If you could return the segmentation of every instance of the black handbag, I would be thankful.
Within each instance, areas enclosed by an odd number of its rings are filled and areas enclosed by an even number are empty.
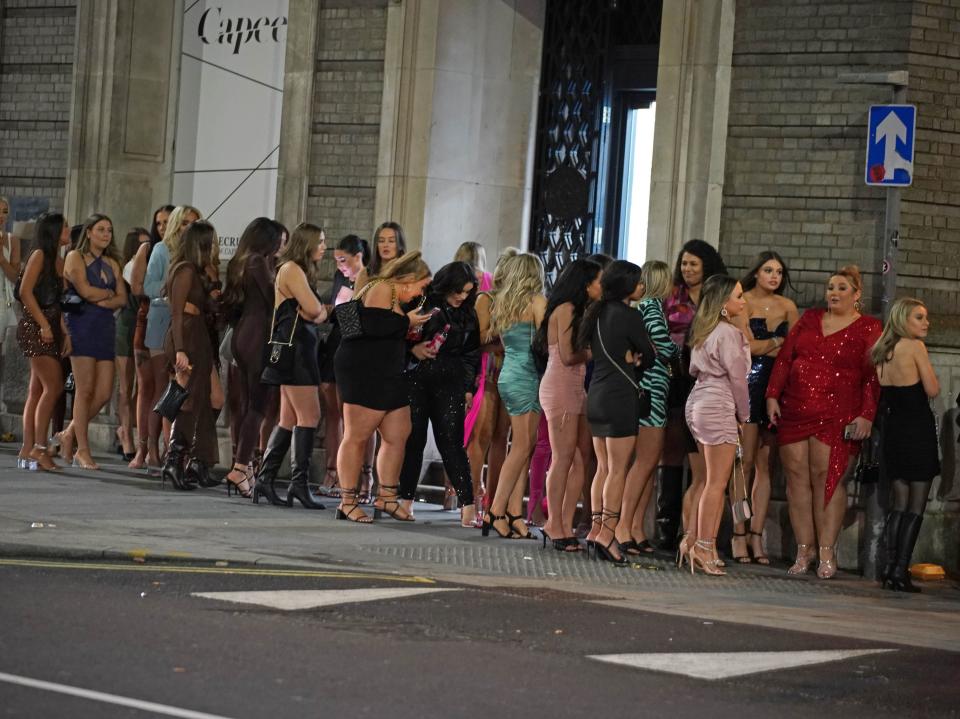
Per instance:
[[[368,289],[385,280],[373,280],[358,291],[354,299],[336,306],[334,310],[334,317],[339,328],[341,338],[347,340],[355,339],[361,337],[364,333],[361,318],[362,297]],[[397,304],[396,289],[396,284],[392,282],[392,292],[393,290],[391,309]]]
[[[63,294],[60,300],[61,311],[66,314],[78,314],[83,311],[86,301],[72,288],[68,288]]]
[[[650,395],[638,382],[631,378],[627,372],[616,362],[612,358],[607,351],[603,342],[598,318],[596,328],[596,333],[602,350],[608,361],[618,369],[637,392],[638,402],[638,419],[644,419],[649,417],[652,408]]]
[[[171,421],[175,420],[183,404],[189,395],[188,391],[178,383],[175,379],[171,379],[165,391],[154,407],[154,412]]]
[[[293,319],[289,333],[285,332],[284,322],[278,325],[276,321],[277,308],[275,307],[271,324],[270,337],[268,341],[269,352],[268,361],[276,370],[282,373],[288,373],[293,370],[294,358],[293,344],[300,311],[294,311]]]

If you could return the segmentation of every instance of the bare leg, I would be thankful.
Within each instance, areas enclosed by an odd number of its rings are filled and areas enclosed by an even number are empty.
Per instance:
[[[134,362],[132,357],[117,356],[115,360],[115,369],[118,379],[118,398],[117,411],[120,422],[119,433],[119,438],[123,452],[127,455],[132,454],[134,450],[133,434],[134,414]]]
[[[655,427],[639,427],[636,439],[634,461],[626,477],[620,520],[615,531],[618,542],[625,543],[634,540],[633,527],[636,523],[636,515],[643,495],[647,494],[649,502],[649,480],[661,453],[664,439],[664,429]],[[638,550],[633,549],[630,553],[637,554]],[[642,516],[640,522],[642,526]]]
[[[733,467],[736,450],[736,444],[722,444],[718,445],[700,445],[705,460],[706,476],[699,502],[697,533],[698,539],[714,541],[718,530],[723,510],[724,492]]]
[[[752,515],[749,528],[750,536],[750,545],[754,560],[761,564],[768,565],[769,561],[764,548],[763,535],[771,493],[771,479],[770,464],[772,456],[771,451],[772,435],[765,438],[761,434],[761,444],[757,450],[751,499],[751,505]]]
[[[787,492],[788,508],[792,529],[798,545],[796,561],[787,572],[795,574],[806,572],[815,554],[815,543],[816,539],[813,515],[813,495],[810,476],[808,441],[802,441],[780,446],[780,454],[787,480]]]
[[[636,444],[636,436],[629,437],[605,438],[607,461],[607,475],[603,483],[601,502],[601,526],[596,538],[597,545],[604,547],[610,556],[617,561],[622,557],[615,541],[615,532],[620,516],[625,480],[629,462]]]
[[[731,475],[729,491],[731,497],[741,498],[750,496],[749,484],[752,478],[757,454],[759,447],[759,425],[755,423],[744,423],[742,427],[742,477],[739,471]],[[750,563],[750,557],[747,549],[748,539],[746,532],[747,524],[742,523],[734,523],[733,530],[734,534],[731,540],[731,553],[734,559],[746,563]],[[745,488],[741,482],[747,483]]]
[[[168,361],[165,354],[150,355],[149,366],[154,379],[154,395],[150,402],[150,407],[154,407],[165,391],[170,379],[168,368]],[[170,429],[169,422],[161,418],[159,414],[150,411],[149,416],[149,442],[148,451],[150,455],[156,450],[157,458],[157,464],[159,464],[160,446],[160,438],[162,433],[168,444]]]
[[[324,440],[326,464],[323,486],[329,490],[337,485],[337,477],[335,465],[335,460],[342,434],[341,429],[341,420],[340,405],[337,388],[334,383],[321,383],[320,390],[323,401],[325,424]]]
[[[603,504],[603,489],[608,471],[608,454],[605,439],[597,437],[592,439],[596,460],[596,471],[590,489],[591,521],[590,530],[585,538],[587,542],[594,542],[601,529],[600,520],[600,515]]]
[[[19,459],[28,459],[32,450],[38,439],[45,444],[44,428],[38,428],[37,408],[43,389],[40,376],[40,361],[42,357],[30,357],[31,374],[26,401],[24,406],[22,418],[22,436],[23,442],[19,455]]]
[[[575,536],[573,522],[586,479],[586,462],[592,454],[592,440],[585,415],[578,415],[577,451],[569,472],[562,507],[562,521],[566,534],[563,536]]]
[[[92,469],[98,468],[91,456],[88,435],[88,424],[92,414],[92,408],[96,387],[97,361],[90,357],[81,357],[73,356],[71,360],[75,383],[73,418],[67,431],[73,435],[76,441],[76,458],[82,467]]]
[[[818,577],[829,578],[835,574],[837,568],[836,557],[836,547],[847,506],[847,496],[844,478],[853,462],[848,459],[848,466],[843,479],[838,483],[828,505],[824,506],[827,473],[828,475],[830,447],[812,437],[809,441],[809,462],[812,487],[814,520],[817,532],[820,564],[817,570]]]
[[[155,384],[148,353],[135,349],[134,360],[138,388],[137,392],[136,411],[137,434],[138,438],[136,454],[129,466],[133,468],[142,468],[148,464],[159,465],[159,453],[155,442],[150,445],[150,415],[153,414],[151,401],[155,394]]]
[[[496,420],[487,458],[487,480],[485,490],[485,500],[488,507],[492,504],[493,497],[496,493],[500,475],[507,455],[507,447],[511,424],[509,415],[503,402],[498,399],[498,404]]]
[[[568,478],[577,450],[581,415],[564,415],[547,419],[552,460],[551,465],[546,477],[546,491],[548,511],[548,518],[544,525],[544,531],[553,539],[569,537],[570,523],[564,521],[563,512],[564,499],[567,489]]]
[[[687,547],[692,546],[698,537],[697,535],[699,524],[698,518],[700,497],[706,482],[706,470],[703,455],[697,453],[688,455],[688,461],[690,466],[692,481],[687,493],[684,497],[684,528],[688,536]]]
[[[505,515],[517,484],[523,479],[522,474],[527,466],[535,445],[540,416],[540,412],[530,412],[522,415],[511,417],[512,441],[509,451],[503,465],[496,492],[490,507],[490,514],[494,517],[504,517],[495,523],[499,533],[505,535],[510,533],[511,527]]]
[[[359,507],[357,503],[359,476],[368,441],[382,421],[386,413],[357,405],[345,403],[343,407],[344,433],[337,455],[337,469],[342,491],[340,511],[357,521],[365,522],[372,521]]]
[[[646,484],[634,514],[630,530],[631,538],[640,545],[649,540],[645,530],[645,520],[649,504],[652,498],[655,483],[653,480],[653,469],[648,476]],[[653,552],[653,548],[649,547],[642,551]]]

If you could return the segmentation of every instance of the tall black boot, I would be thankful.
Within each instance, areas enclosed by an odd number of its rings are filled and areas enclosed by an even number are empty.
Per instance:
[[[310,466],[316,431],[316,427],[306,427],[296,426],[293,430],[291,474],[291,482],[288,490],[287,505],[292,506],[295,498],[307,509],[321,509],[325,508],[312,493],[309,487]]]
[[[220,479],[215,477],[211,474],[208,466],[199,460],[191,458],[188,462],[184,474],[185,478],[190,482],[198,484],[202,487],[208,488],[220,485]]]
[[[921,515],[910,513],[904,513],[900,522],[900,530],[898,536],[898,543],[897,560],[890,577],[890,581],[894,590],[912,593],[920,593],[920,589],[912,584],[909,569],[910,562],[914,548],[918,538],[923,519]]]
[[[891,510],[886,517],[883,533],[885,549],[885,564],[881,570],[880,579],[882,588],[886,588],[895,567],[897,559],[898,536],[902,517],[904,513],[897,510]]]
[[[185,476],[183,464],[186,451],[186,447],[182,437],[178,432],[172,432],[170,442],[168,446],[164,465],[161,471],[161,487],[169,480],[174,488],[180,490],[188,490],[195,489],[196,485]]]
[[[656,487],[656,541],[659,549],[671,551],[676,548],[682,513],[683,489],[683,467],[661,466],[658,469],[658,479]]]
[[[286,506],[287,502],[283,500],[278,496],[274,487],[275,479],[284,458],[291,445],[292,431],[277,425],[270,436],[267,447],[263,455],[256,477],[256,481],[253,492],[253,503],[259,503],[259,497],[263,496],[272,504],[278,506]]]

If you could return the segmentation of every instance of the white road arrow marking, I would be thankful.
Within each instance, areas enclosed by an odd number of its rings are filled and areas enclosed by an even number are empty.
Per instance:
[[[655,653],[633,654],[591,655],[587,657],[599,661],[641,669],[671,673],[707,680],[717,680],[757,673],[839,661],[857,657],[897,651],[893,649],[865,649],[861,650],[835,650],[705,653]]]
[[[386,600],[403,598],[441,592],[460,591],[456,588],[371,588],[365,589],[331,590],[295,590],[228,592],[194,592],[191,596],[235,603],[257,605],[277,609],[291,611],[343,604]]]
[[[876,140],[884,143],[884,163],[885,179],[893,179],[896,169],[902,169],[912,174],[912,162],[907,160],[897,153],[896,146],[897,140],[906,143],[907,137],[907,127],[893,110],[877,125]]]

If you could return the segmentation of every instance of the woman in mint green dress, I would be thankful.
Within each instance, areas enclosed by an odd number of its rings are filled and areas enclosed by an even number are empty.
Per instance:
[[[500,337],[504,347],[504,359],[498,382],[498,391],[510,417],[512,436],[511,446],[503,465],[495,495],[483,522],[483,535],[488,536],[491,528],[501,537],[527,538],[531,536],[522,518],[522,507],[527,469],[536,441],[541,409],[539,402],[539,377],[531,350],[531,342],[545,314],[546,300],[543,294],[544,278],[543,266],[537,255],[522,253],[506,261],[504,282],[497,292],[491,316],[491,332]]]

